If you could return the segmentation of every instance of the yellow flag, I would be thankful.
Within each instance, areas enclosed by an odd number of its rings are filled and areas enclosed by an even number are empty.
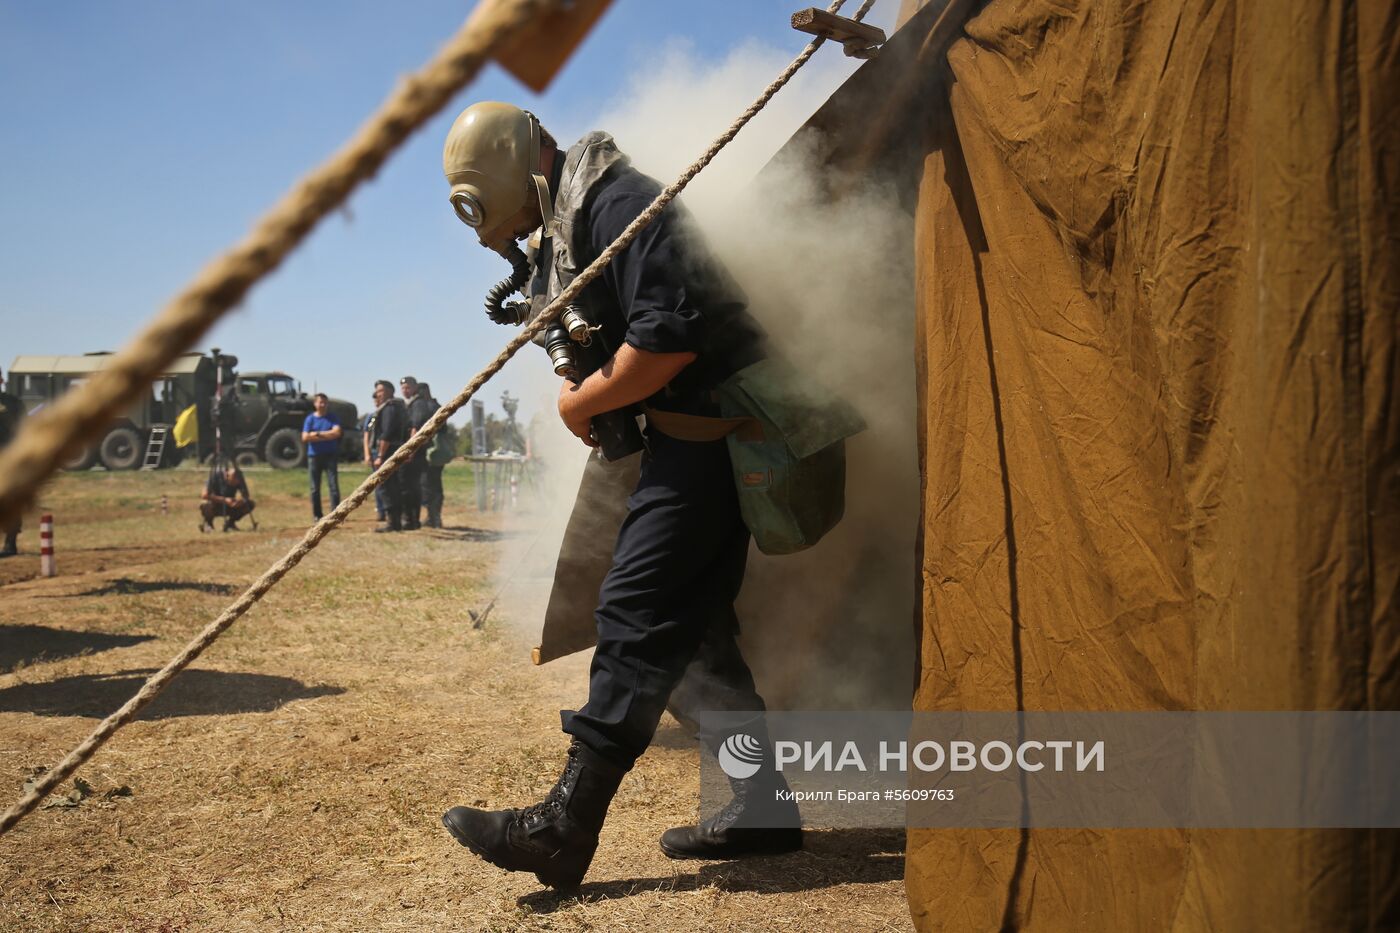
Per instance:
[[[197,443],[199,436],[199,430],[196,406],[192,404],[177,417],[172,433],[177,447],[182,448]]]

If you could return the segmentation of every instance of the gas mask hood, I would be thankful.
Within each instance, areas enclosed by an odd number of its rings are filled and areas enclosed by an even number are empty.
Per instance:
[[[547,182],[539,170],[541,147],[540,124],[533,114],[511,105],[497,102],[482,102],[466,108],[455,120],[446,139],[443,158],[444,173],[451,186],[449,198],[457,217],[475,230],[484,243],[512,235],[512,231],[500,229],[534,197],[547,237],[555,228],[552,199]]]

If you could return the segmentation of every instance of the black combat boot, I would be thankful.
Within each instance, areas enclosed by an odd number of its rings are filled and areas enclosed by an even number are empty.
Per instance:
[[[598,835],[611,802],[625,771],[576,741],[571,744],[564,772],[542,802],[525,808],[491,812],[456,806],[443,815],[442,823],[458,841],[485,860],[505,870],[533,872],[541,883],[554,888],[574,888],[582,881],[597,847]]]
[[[801,849],[803,843],[800,816],[795,802],[779,797],[790,789],[781,774],[765,768],[749,779],[728,779],[734,794],[732,799],[713,816],[697,825],[668,829],[661,838],[660,845],[665,855],[673,859],[733,859],[749,856],[781,854]]]
[[[0,548],[0,558],[14,556],[18,555],[17,542],[18,533],[8,533],[5,535],[3,548]]]

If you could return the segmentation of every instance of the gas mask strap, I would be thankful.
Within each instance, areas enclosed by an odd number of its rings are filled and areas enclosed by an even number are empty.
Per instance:
[[[551,194],[546,180],[542,174],[534,173],[531,178],[537,197],[542,220],[542,235],[548,237],[553,235],[556,227]]]
[[[529,117],[530,137],[529,145],[531,173],[530,182],[534,188],[542,220],[543,236],[552,236],[555,230],[554,215],[551,195],[547,181],[537,170],[540,163],[542,147],[541,125],[535,115],[529,111],[523,111]]]

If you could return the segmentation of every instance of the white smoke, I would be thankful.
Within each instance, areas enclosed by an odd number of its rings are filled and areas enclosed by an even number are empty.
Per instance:
[[[674,39],[663,46],[654,63],[631,77],[622,96],[603,107],[601,113],[587,125],[573,127],[578,135],[596,128],[611,133],[640,170],[668,185],[704,151],[732,123],[791,60],[793,52],[752,41],[741,44],[719,62],[700,59],[689,42]],[[736,202],[742,201],[755,175],[849,74],[853,63],[839,54],[816,56],[793,78],[688,187],[682,198],[703,225],[725,216]]]

